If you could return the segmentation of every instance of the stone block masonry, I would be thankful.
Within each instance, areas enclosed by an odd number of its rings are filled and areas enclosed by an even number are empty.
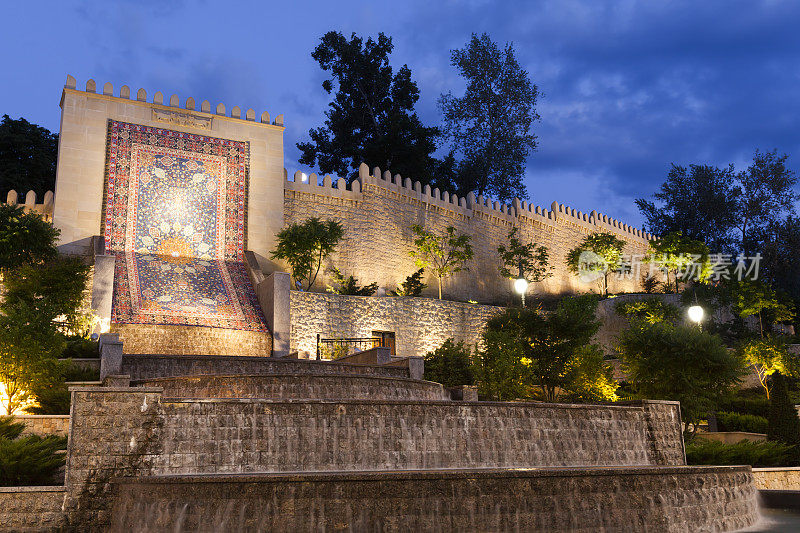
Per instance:
[[[302,221],[313,216],[340,221],[345,229],[344,239],[326,266],[336,266],[346,275],[353,274],[363,283],[376,282],[387,290],[394,289],[417,269],[409,253],[413,248],[412,224],[418,224],[441,234],[449,225],[470,236],[475,255],[466,270],[445,281],[444,292],[447,298],[505,304],[518,298],[512,291],[512,282],[499,274],[500,260],[497,251],[498,245],[507,242],[508,231],[517,226],[522,242],[535,242],[548,247],[551,265],[555,266],[554,277],[530,287],[529,293],[548,293],[585,292],[599,287],[596,283],[584,284],[566,270],[565,261],[566,253],[592,232],[609,232],[626,241],[626,254],[645,254],[650,235],[595,212],[586,214],[556,203],[547,210],[516,200],[510,205],[502,205],[481,197],[460,198],[403,178],[375,169],[372,173],[362,164],[358,179],[347,190],[344,180],[339,180],[335,189],[328,175],[319,186],[317,176],[312,174],[305,183],[298,172],[293,181],[285,181],[284,218],[286,224]],[[639,289],[639,277],[627,280],[611,280],[611,292],[631,292]],[[427,296],[436,295],[436,279],[426,272]],[[329,280],[326,273],[317,284],[322,289]]]
[[[367,297],[290,291],[291,318],[290,343],[291,349],[307,357],[316,357],[316,336],[336,338],[370,337],[373,331],[389,331],[395,333],[396,356],[423,356],[429,351],[436,349],[448,338],[463,341],[471,347],[478,341],[486,321],[492,316],[504,310],[499,307],[416,297]]]
[[[65,490],[63,486],[33,486],[29,487],[0,487],[0,531],[57,531],[63,524],[64,515],[62,508],[65,496]]]
[[[263,332],[193,326],[133,324],[112,324],[110,332],[118,334],[123,343],[123,349],[126,354],[202,355],[261,356],[269,356],[272,352],[272,338],[269,332]]]

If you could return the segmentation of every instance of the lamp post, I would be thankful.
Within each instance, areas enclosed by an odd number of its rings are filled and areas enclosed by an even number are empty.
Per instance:
[[[698,327],[702,328],[701,323],[704,317],[704,309],[699,305],[694,305],[689,307],[687,313],[690,320],[696,323]]]
[[[525,296],[529,283],[525,278],[519,277],[521,278],[516,279],[514,283],[514,288],[517,293],[520,294],[521,298],[522,307],[525,308]]]

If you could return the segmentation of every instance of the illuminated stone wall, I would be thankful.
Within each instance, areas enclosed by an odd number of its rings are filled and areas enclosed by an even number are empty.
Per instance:
[[[500,276],[497,246],[506,241],[511,227],[518,227],[522,242],[534,242],[548,246],[551,264],[555,267],[554,276],[530,287],[529,293],[585,292],[599,288],[598,283],[584,284],[567,271],[564,261],[567,253],[587,235],[594,232],[609,232],[626,241],[626,254],[644,254],[648,245],[648,234],[595,212],[585,214],[555,203],[548,210],[515,200],[511,205],[502,205],[480,197],[459,198],[396,176],[374,169],[371,175],[363,164],[359,178],[348,190],[341,179],[333,189],[332,179],[326,176],[321,187],[312,173],[307,182],[302,182],[299,174],[285,184],[285,223],[299,222],[313,216],[341,221],[345,229],[344,239],[325,267],[338,267],[346,275],[353,274],[364,284],[374,281],[387,290],[394,289],[417,269],[409,253],[413,248],[412,224],[419,224],[441,233],[448,226],[454,226],[458,232],[470,234],[475,256],[466,270],[445,281],[444,297],[504,305],[519,298],[512,292],[512,282]],[[639,277],[629,280],[611,281],[611,292],[631,292],[639,290]],[[436,279],[426,272],[427,295],[436,296]],[[317,284],[320,290],[325,289],[326,276]]]
[[[291,329],[290,334],[290,351],[298,351],[301,357],[316,357],[316,336],[339,338],[370,337],[373,330],[395,332],[397,356],[423,356],[429,351],[436,349],[448,338],[466,342],[470,347],[478,341],[486,320],[503,309],[499,307],[425,298],[403,297],[368,297],[291,291],[290,296]]]

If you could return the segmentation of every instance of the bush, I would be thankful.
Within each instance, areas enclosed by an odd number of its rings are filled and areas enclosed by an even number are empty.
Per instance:
[[[34,435],[20,437],[25,424],[14,422],[13,417],[0,417],[0,486],[18,486],[50,484],[59,468],[65,464],[65,456],[56,452],[66,449],[67,441],[66,437],[53,436],[41,437]]]
[[[764,398],[762,393],[759,398],[743,398],[739,396],[733,396],[721,399],[718,403],[718,408],[722,411],[741,414],[746,414],[760,416],[766,418],[769,410],[769,401]]]
[[[66,339],[66,346],[61,356],[63,358],[99,358],[99,352],[98,341],[93,340],[77,336],[79,337],[71,337]]]
[[[646,299],[629,302],[619,302],[615,307],[616,313],[631,319],[642,320],[650,324],[661,322],[665,322],[676,323],[680,317],[680,310],[675,306],[657,297],[652,297]]]
[[[768,420],[766,417],[748,414],[742,414],[729,412],[719,411],[716,415],[719,431],[728,431],[726,432],[736,431],[756,433],[761,433],[763,434],[767,432]]]
[[[427,286],[426,284],[422,282],[422,276],[424,273],[424,268],[420,268],[414,273],[408,276],[398,289],[391,291],[392,296],[408,296],[415,297],[420,296],[422,292]]]
[[[796,409],[789,399],[786,380],[781,374],[775,373],[772,377],[772,392],[768,420],[767,438],[772,441],[782,442],[786,444],[793,445],[800,443],[800,420],[798,417]]]
[[[368,285],[362,286],[358,285],[358,279],[351,275],[346,277],[336,268],[331,268],[331,278],[336,285],[328,288],[328,291],[337,294],[344,295],[367,296],[371,296],[378,290],[378,284],[374,282]]]
[[[687,464],[692,465],[749,465],[753,467],[765,467],[786,466],[790,464],[793,453],[793,446],[775,442],[758,442],[744,441],[734,444],[726,444],[714,441],[708,441],[701,438],[696,438],[686,444],[686,452]]]
[[[45,415],[70,414],[70,395],[66,382],[95,381],[99,379],[99,371],[91,369],[87,369],[66,361],[61,368],[61,379],[55,383],[41,384],[32,388],[32,393],[38,405],[25,409],[32,414]]]
[[[461,385],[472,385],[474,381],[470,350],[462,341],[455,343],[453,339],[447,339],[439,348],[425,355],[425,363],[424,376],[426,380],[437,382],[447,387],[455,387]]]

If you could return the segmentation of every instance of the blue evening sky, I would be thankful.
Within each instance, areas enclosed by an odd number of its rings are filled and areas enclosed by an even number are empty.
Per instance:
[[[77,78],[79,88],[92,76],[100,89],[108,80],[116,87],[146,88],[149,100],[156,91],[213,102],[285,115],[285,166],[290,170],[314,171],[298,166],[295,142],[306,139],[308,129],[322,123],[328,99],[321,86],[324,76],[309,54],[328,29],[374,37],[381,31],[394,38],[393,66],[409,65],[422,93],[417,109],[426,124],[439,124],[438,95],[449,90],[459,93],[464,85],[449,64],[449,49],[464,46],[472,32],[487,32],[499,43],[513,42],[520,61],[544,95],[537,107],[542,120],[534,125],[541,146],[528,160],[525,179],[532,202],[547,206],[555,200],[584,211],[598,210],[637,226],[642,220],[632,200],[656,191],[672,162],[746,166],[756,148],[787,151],[791,168],[800,169],[800,1],[637,1],[567,0],[514,2],[410,0],[391,2],[328,1],[324,2],[116,0],[4,2],[0,47],[3,51],[0,84],[0,113],[25,118],[57,132],[59,125],[59,95],[68,72]]]

